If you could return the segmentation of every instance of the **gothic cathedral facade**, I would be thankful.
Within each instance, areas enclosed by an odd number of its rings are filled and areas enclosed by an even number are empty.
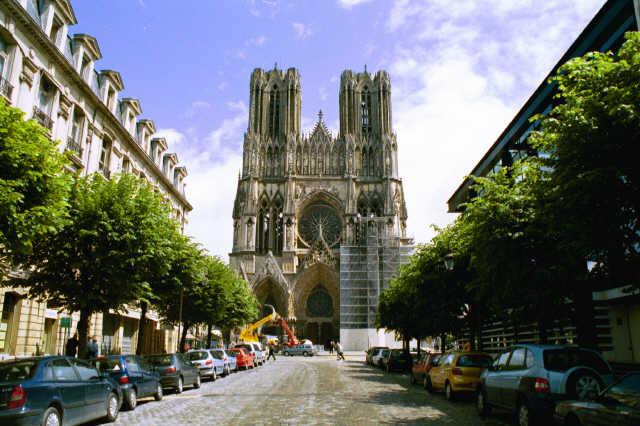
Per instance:
[[[350,329],[371,329],[371,306],[376,305],[380,283],[374,293],[358,288],[357,275],[343,269],[354,269],[341,258],[347,248],[359,247],[366,243],[367,230],[374,226],[385,241],[405,241],[407,214],[402,184],[398,174],[397,143],[392,127],[390,79],[386,71],[354,73],[348,69],[341,74],[339,97],[339,134],[335,138],[323,123],[322,112],[310,135],[301,132],[301,97],[300,76],[297,69],[280,70],[275,67],[269,71],[255,69],[251,76],[248,128],[244,138],[242,170],[238,180],[233,213],[233,249],[230,255],[231,264],[248,282],[262,304],[271,304],[289,324],[299,338],[310,338],[316,345],[339,339]]]

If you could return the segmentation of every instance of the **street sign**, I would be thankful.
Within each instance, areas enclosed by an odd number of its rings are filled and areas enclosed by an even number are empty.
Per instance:
[[[71,318],[69,317],[62,317],[60,320],[60,327],[63,328],[70,328],[71,326]]]

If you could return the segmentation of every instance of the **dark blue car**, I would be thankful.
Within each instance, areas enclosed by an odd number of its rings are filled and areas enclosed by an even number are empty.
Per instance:
[[[163,393],[159,375],[147,361],[142,358],[135,355],[112,355],[110,356],[95,358],[89,361],[93,365],[101,372],[107,374],[120,385],[124,398],[123,404],[132,411],[137,405],[137,399],[152,396],[158,401],[163,398]]]
[[[118,384],[85,361],[63,356],[49,356],[17,359],[0,363],[0,425],[72,425],[102,418],[110,422],[116,419],[121,405],[122,395]]]

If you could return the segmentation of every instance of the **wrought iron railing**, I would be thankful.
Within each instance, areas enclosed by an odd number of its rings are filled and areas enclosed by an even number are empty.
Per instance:
[[[110,179],[110,171],[106,169],[101,169],[103,170],[100,170],[103,175],[104,175],[106,179]]]
[[[49,117],[50,116],[36,106],[34,106],[33,111],[33,118],[41,125],[46,128],[50,130],[52,130],[53,124],[53,120]]]
[[[6,99],[10,99],[12,94],[13,86],[4,78],[0,76],[0,95],[4,96]]]
[[[75,153],[79,159],[82,155],[82,151],[83,152],[81,145],[71,137],[68,137],[67,144],[67,150],[68,150]]]

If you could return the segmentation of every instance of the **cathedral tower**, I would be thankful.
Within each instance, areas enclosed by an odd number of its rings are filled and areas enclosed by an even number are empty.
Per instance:
[[[401,181],[398,177],[396,136],[392,131],[390,79],[386,71],[354,73],[348,70],[342,73],[339,93],[340,131],[337,137],[332,136],[319,113],[317,123],[309,136],[301,134],[301,100],[300,75],[294,67],[285,71],[275,68],[270,70],[255,69],[251,75],[249,119],[243,147],[243,163],[233,211],[234,226],[233,249],[230,255],[232,266],[249,281],[260,302],[273,305],[301,338],[310,338],[314,343],[323,344],[329,340],[346,339],[346,348],[359,348],[379,339],[374,324],[378,296],[411,247],[405,235],[407,213]]]

